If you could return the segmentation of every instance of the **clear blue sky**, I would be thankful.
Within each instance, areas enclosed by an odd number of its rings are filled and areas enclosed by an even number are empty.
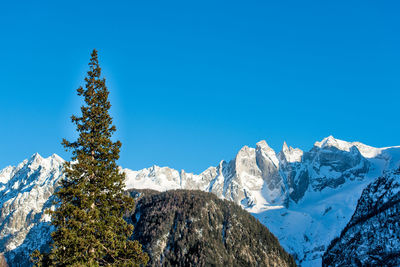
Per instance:
[[[255,146],[256,141],[264,139],[275,149],[279,151],[285,139],[290,145],[307,150],[318,140],[331,134],[338,138],[350,141],[359,141],[374,146],[400,145],[399,101],[400,93],[400,1],[157,1],[30,1],[0,1],[0,122],[0,168],[16,164],[36,152],[46,157],[55,152],[67,160],[71,154],[64,151],[60,143],[63,137],[74,138],[74,129],[69,117],[79,112],[80,100],[75,91],[83,82],[92,48],[98,49],[102,68],[111,94],[112,112],[117,129],[117,138],[123,142],[120,164],[131,169],[140,169],[154,164],[199,172],[223,159],[230,160],[243,145]]]

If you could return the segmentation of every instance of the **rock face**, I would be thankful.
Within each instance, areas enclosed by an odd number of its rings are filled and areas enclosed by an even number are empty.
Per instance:
[[[278,154],[264,141],[257,143],[255,148],[244,146],[232,161],[220,161],[217,166],[209,168],[198,175],[165,167],[155,166],[137,171],[122,169],[127,175],[126,189],[151,189],[162,191],[173,189],[182,189],[199,190],[213,193],[219,198],[232,201],[249,211],[273,232],[287,251],[295,255],[297,262],[303,266],[321,265],[321,258],[332,239],[338,236],[351,218],[363,189],[385,171],[397,168],[400,160],[400,147],[375,148],[356,142],[351,143],[335,139],[330,136],[315,144],[311,150],[306,152],[290,147],[285,143]],[[0,252],[3,252],[10,266],[26,266],[29,255],[33,249],[44,246],[48,243],[50,228],[48,216],[42,212],[51,206],[52,195],[62,174],[62,159],[55,155],[48,158],[43,158],[36,154],[15,167],[7,167],[0,172],[0,200],[1,204],[0,225]]]
[[[399,171],[387,172],[384,176],[378,178],[364,189],[358,202],[357,207],[350,221],[341,233],[339,237],[333,240],[323,257],[323,266],[400,266],[400,175]]]
[[[362,179],[368,171],[370,166],[369,162],[361,154],[356,146],[349,146],[345,142],[337,140],[332,137],[329,137],[321,143],[317,142],[313,149],[306,155],[305,161],[309,161],[309,167],[310,177],[312,177],[311,184],[314,190],[320,191],[327,187],[335,188],[349,180]]]
[[[330,136],[321,142],[317,142],[309,152],[302,153],[300,150],[296,151],[291,148],[289,150],[285,144],[280,154],[281,164],[281,169],[284,174],[288,185],[289,195],[293,201],[298,202],[304,195],[311,185],[312,191],[321,191],[326,188],[336,188],[349,180],[359,179],[363,179],[369,169],[370,165],[367,159],[363,157],[356,146],[352,146],[348,143],[343,141],[337,140]],[[297,160],[293,160],[292,154],[300,155]],[[346,143],[346,146],[340,146],[337,142]]]
[[[283,250],[278,241],[260,222],[233,202],[220,200],[213,194],[200,191],[172,190],[162,193],[145,191],[140,193],[135,212],[132,216],[132,221],[135,226],[135,239],[139,240],[145,251],[149,253],[150,259],[149,266],[297,266],[292,256]]]

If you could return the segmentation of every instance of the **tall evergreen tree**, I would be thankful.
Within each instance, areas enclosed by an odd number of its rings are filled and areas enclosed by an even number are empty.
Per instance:
[[[105,79],[101,77],[101,69],[99,65],[97,51],[93,50],[89,64],[90,68],[85,79],[86,84],[85,89],[81,87],[77,89],[78,95],[84,97],[85,104],[81,108],[81,117],[71,116],[72,121],[76,126],[79,136],[76,141],[70,142],[64,139],[62,143],[67,150],[72,150],[72,162],[65,162],[65,178],[61,182],[59,190],[55,193],[57,200],[57,209],[50,212],[55,230],[52,234],[53,242],[49,254],[40,254],[37,250],[32,256],[36,261],[36,265],[65,266],[138,266],[145,265],[148,260],[147,254],[143,252],[140,244],[130,239],[134,227],[123,220],[123,215],[134,208],[134,200],[123,192],[125,175],[120,172],[116,163],[118,159],[121,145],[120,141],[112,142],[111,137],[116,129],[108,112],[111,106],[108,98],[109,92],[105,84]]]

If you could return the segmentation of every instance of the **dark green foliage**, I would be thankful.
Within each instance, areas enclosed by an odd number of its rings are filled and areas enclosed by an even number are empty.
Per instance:
[[[109,93],[105,85],[105,79],[101,77],[101,70],[98,63],[97,53],[94,49],[89,65],[90,69],[87,74],[85,89],[81,87],[77,90],[79,96],[84,97],[85,104],[81,107],[82,117],[71,116],[72,121],[76,126],[79,136],[76,141],[70,142],[64,139],[62,143],[67,150],[72,150],[72,162],[65,162],[65,170],[66,178],[62,180],[59,190],[55,193],[57,200],[57,209],[51,212],[52,222],[56,229],[52,234],[53,241],[50,253],[42,255],[36,251],[32,256],[36,261],[37,266],[45,265],[56,266],[134,266],[145,265],[148,259],[147,254],[143,253],[140,245],[137,241],[129,240],[133,231],[133,226],[127,223],[123,218],[125,212],[134,209],[134,199],[123,192],[125,176],[119,171],[116,163],[118,159],[121,145],[120,141],[112,142],[111,137],[116,129],[108,112],[111,106],[108,97]]]
[[[149,190],[136,190],[130,193],[138,198],[135,213],[131,217],[136,229],[133,237],[142,243],[144,249],[150,256],[149,265],[154,266],[295,266],[295,262],[292,256],[285,252],[278,242],[277,238],[270,233],[268,229],[247,212],[233,202],[220,200],[213,194],[200,191],[177,190],[160,193]]]

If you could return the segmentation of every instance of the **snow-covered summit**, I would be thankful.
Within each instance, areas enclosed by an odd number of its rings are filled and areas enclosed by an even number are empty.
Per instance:
[[[352,148],[352,147],[356,147],[362,155],[363,157],[368,158],[374,158],[385,152],[385,150],[391,149],[394,148],[399,148],[399,146],[385,147],[378,148],[363,144],[363,143],[357,141],[355,142],[349,142],[334,138],[332,135],[331,135],[321,140],[323,141],[319,141],[315,142],[314,146],[322,149],[325,148],[334,147],[340,150],[349,152]]]
[[[280,153],[283,157],[286,162],[300,162],[302,158],[303,154],[303,152],[301,149],[297,148],[288,147],[286,140],[283,144],[282,149]]]
[[[45,207],[49,207],[53,193],[59,180],[63,177],[63,164],[64,160],[60,157],[54,154],[50,157],[44,158],[36,152],[30,158],[25,160],[16,166],[11,166],[7,167],[0,172],[0,202],[1,206],[0,215],[0,248],[1,252],[5,252],[6,257],[10,262],[17,255],[20,257],[28,257],[32,247],[39,247],[49,241],[48,231],[50,226],[45,222],[49,222],[49,217],[43,213]],[[32,234],[34,238],[26,238]]]
[[[314,146],[322,148],[329,147],[335,147],[340,150],[346,151],[350,151],[350,149],[353,145],[353,144],[342,140],[336,139],[331,135],[319,142],[315,142]]]

